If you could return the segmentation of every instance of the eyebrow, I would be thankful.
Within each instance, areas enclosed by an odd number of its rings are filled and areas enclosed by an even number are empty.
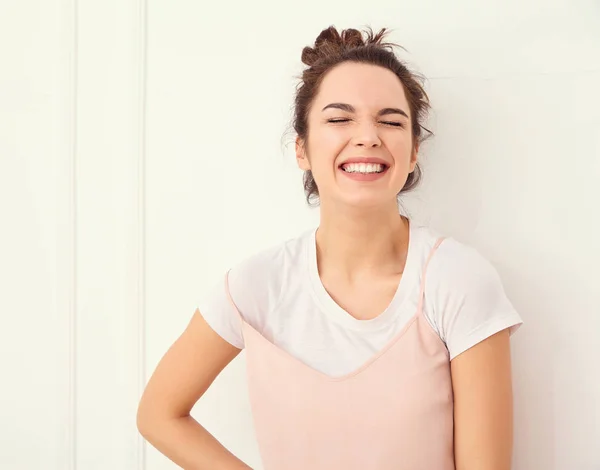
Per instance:
[[[327,105],[321,110],[324,111],[330,108],[339,109],[353,114],[356,110],[352,105],[344,103],[331,103]],[[400,108],[395,108],[387,107],[389,108],[384,108],[380,110],[376,115],[381,116],[392,114],[399,114],[409,118],[408,114]]]

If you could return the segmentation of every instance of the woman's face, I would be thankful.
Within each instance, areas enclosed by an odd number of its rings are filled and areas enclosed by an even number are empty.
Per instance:
[[[395,202],[396,196],[405,184],[409,173],[414,170],[417,159],[417,150],[413,144],[411,115],[402,84],[394,73],[385,68],[366,64],[346,62],[339,65],[327,73],[313,102],[308,117],[308,132],[307,143],[297,139],[296,152],[298,164],[302,170],[311,170],[319,191],[321,202],[332,200],[346,204],[365,207]]]

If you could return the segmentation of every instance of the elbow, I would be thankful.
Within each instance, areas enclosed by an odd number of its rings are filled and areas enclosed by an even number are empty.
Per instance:
[[[138,407],[136,417],[136,426],[140,434],[147,440],[150,434],[152,427],[153,429],[152,421],[145,407],[140,404]]]
[[[138,406],[136,417],[136,426],[139,432],[147,441],[152,443],[154,439],[158,438],[160,433],[167,429],[169,424],[174,422],[183,417],[172,413],[166,412],[164,408],[154,403],[149,403],[142,400]]]
[[[157,431],[161,429],[161,424],[167,419],[164,415],[164,413],[158,413],[157,410],[161,410],[161,407],[154,403],[150,403],[146,400],[142,399],[138,407],[136,417],[136,426],[139,432],[146,440],[150,441],[153,435],[155,435]]]

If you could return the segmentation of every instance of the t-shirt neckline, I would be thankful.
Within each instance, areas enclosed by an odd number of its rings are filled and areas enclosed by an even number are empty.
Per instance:
[[[400,307],[410,293],[415,287],[415,280],[418,276],[414,277],[417,259],[416,227],[413,221],[409,219],[409,236],[407,254],[404,270],[396,291],[386,309],[377,316],[368,320],[361,320],[354,317],[336,303],[326,290],[321,280],[318,272],[316,242],[316,234],[318,226],[310,231],[307,240],[305,252],[307,256],[306,263],[311,290],[322,311],[331,319],[348,328],[363,331],[373,331],[386,327],[396,319],[400,312]]]

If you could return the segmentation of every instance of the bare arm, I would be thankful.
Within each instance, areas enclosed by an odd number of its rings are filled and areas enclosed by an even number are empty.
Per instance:
[[[239,354],[240,350],[230,344],[215,333],[196,310],[186,329],[162,358],[147,385],[138,407],[137,420],[138,429],[145,439],[162,453],[185,470],[246,470],[251,469],[232,454],[212,436],[209,432],[190,416],[190,411],[223,369],[227,365]]]
[[[490,337],[456,357],[451,363],[451,369],[455,403],[454,408],[455,430],[455,461],[457,470],[510,470],[511,466],[513,438],[513,404],[510,349],[508,330],[504,330]]]

